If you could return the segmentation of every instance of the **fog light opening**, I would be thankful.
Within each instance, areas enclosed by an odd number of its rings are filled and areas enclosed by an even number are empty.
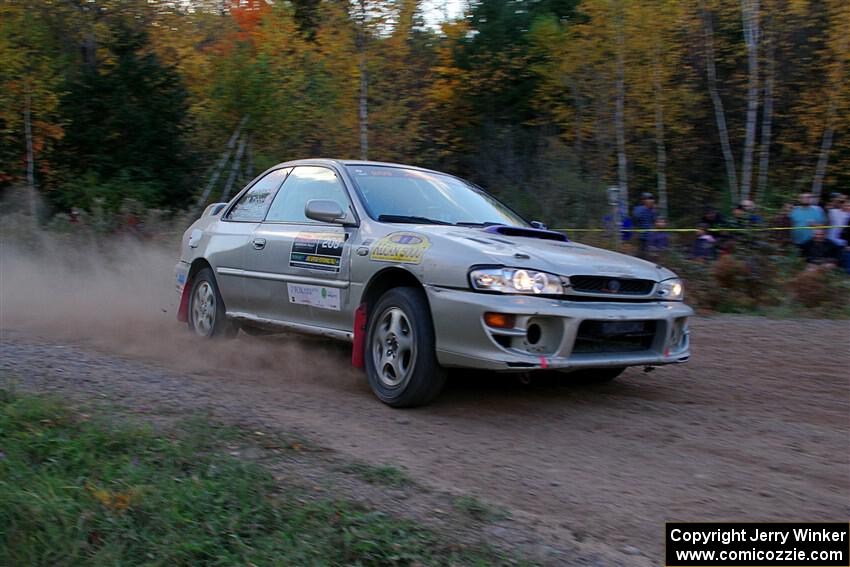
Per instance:
[[[541,339],[542,331],[540,326],[536,324],[531,324],[527,330],[527,340],[529,344],[534,345],[538,343]]]

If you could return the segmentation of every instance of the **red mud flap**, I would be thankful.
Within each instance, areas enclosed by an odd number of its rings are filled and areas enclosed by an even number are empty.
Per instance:
[[[364,368],[364,349],[366,329],[367,319],[367,308],[366,303],[361,303],[355,312],[354,325],[354,332],[351,363],[355,368]]]
[[[183,322],[188,322],[188,313],[189,295],[191,291],[191,279],[187,278],[182,291],[181,298],[177,313],[177,320]]]

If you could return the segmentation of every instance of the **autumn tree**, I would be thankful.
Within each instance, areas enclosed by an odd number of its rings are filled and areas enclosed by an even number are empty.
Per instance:
[[[123,198],[134,198],[150,206],[186,204],[191,191],[190,174],[192,162],[185,136],[187,114],[186,93],[176,72],[162,63],[150,49],[146,32],[135,27],[134,19],[117,13],[104,22],[110,28],[109,40],[101,43],[94,61],[84,60],[68,74],[60,107],[62,114],[66,117],[65,136],[57,148],[55,160],[67,182],[54,181],[53,201],[61,207],[90,206],[94,199],[102,199],[107,206],[117,207]]]
[[[26,179],[28,209],[34,216],[37,208],[37,177],[50,172],[51,164],[47,158],[52,147],[63,135],[63,122],[58,112],[61,78],[59,66],[52,53],[58,44],[42,16],[46,6],[37,3],[9,2],[0,6],[0,185]]]

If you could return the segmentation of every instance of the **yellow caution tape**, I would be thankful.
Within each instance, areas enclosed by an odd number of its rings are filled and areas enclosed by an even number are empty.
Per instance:
[[[571,232],[610,232],[614,230],[621,232],[637,233],[644,232],[695,232],[701,229],[693,228],[656,228],[648,229],[626,228],[553,228],[552,231]],[[806,230],[840,228],[847,228],[849,225],[816,225],[818,226],[794,227],[770,227],[748,228],[718,227],[704,229],[710,232],[739,232],[772,231]]]

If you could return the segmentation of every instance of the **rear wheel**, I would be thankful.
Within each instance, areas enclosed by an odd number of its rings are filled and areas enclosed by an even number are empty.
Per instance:
[[[445,382],[445,373],[436,360],[434,331],[428,304],[421,290],[409,287],[393,288],[383,295],[372,310],[367,329],[365,365],[370,385],[373,391],[380,400],[394,407],[415,407],[429,402],[439,393]]]
[[[197,335],[206,338],[223,337],[230,338],[236,335],[238,327],[226,319],[225,312],[225,306],[220,294],[218,287],[212,272],[209,268],[204,268],[193,277],[188,314],[188,326]]]

